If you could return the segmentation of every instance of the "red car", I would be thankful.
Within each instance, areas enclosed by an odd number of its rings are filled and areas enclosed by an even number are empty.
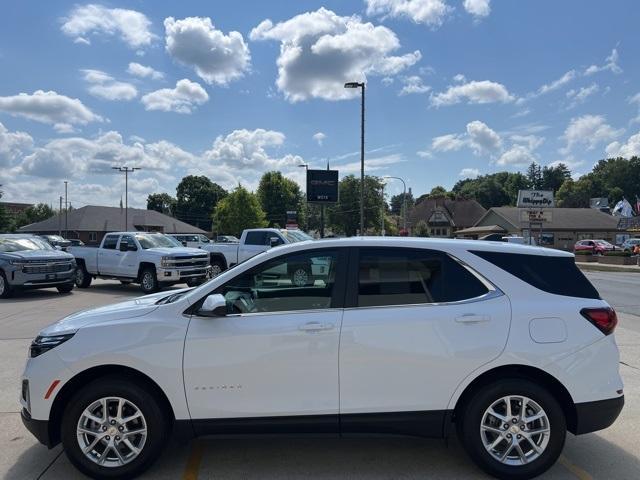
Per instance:
[[[604,240],[594,239],[596,240],[582,240],[577,242],[574,246],[574,252],[583,251],[590,251],[594,254],[603,254],[608,251],[611,251],[615,250],[615,246]]]

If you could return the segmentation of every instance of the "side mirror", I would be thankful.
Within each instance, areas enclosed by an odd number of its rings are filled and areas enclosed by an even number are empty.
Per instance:
[[[206,298],[197,313],[199,316],[214,317],[219,317],[227,315],[227,310],[226,301],[224,296],[220,294],[212,294],[207,297]]]
[[[281,244],[281,239],[278,237],[270,237],[270,247],[272,248]]]
[[[123,252],[127,251],[129,246],[128,242],[123,240],[123,241],[120,242],[119,249],[122,253]]]
[[[128,244],[127,247],[128,247],[127,250],[130,251],[137,251],[138,249],[136,245],[134,244]]]

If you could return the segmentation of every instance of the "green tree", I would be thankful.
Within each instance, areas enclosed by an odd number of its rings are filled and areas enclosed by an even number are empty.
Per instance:
[[[49,205],[42,203],[37,204],[29,207],[18,215],[15,220],[15,227],[19,228],[23,226],[42,221],[54,216],[56,214]]]
[[[564,182],[567,179],[571,178],[571,173],[568,167],[564,163],[560,163],[555,166],[545,166],[542,170],[541,189],[557,192]]]
[[[305,201],[304,197],[298,184],[292,180],[283,176],[281,172],[275,171],[271,171],[266,173],[261,177],[256,194],[265,213],[270,227],[276,224],[284,226],[286,223],[286,211],[296,211],[298,218],[298,224],[302,226],[306,226],[305,215],[306,217]]]
[[[11,217],[6,209],[4,205],[0,204],[0,232],[5,232],[12,231],[16,228]],[[3,191],[0,191],[0,200],[3,195]]]
[[[147,210],[154,210],[168,215],[173,216],[176,208],[176,199],[167,193],[154,193],[148,195],[147,202]]]
[[[528,180],[529,184],[529,188],[534,189],[540,189],[542,186],[543,179],[541,166],[535,162],[532,162],[529,166],[527,170],[526,176]]]
[[[239,237],[244,229],[253,228],[259,228],[267,226],[264,212],[260,205],[259,199],[256,194],[250,192],[240,185],[217,204],[214,215],[214,220],[218,231],[223,234],[234,235]]]
[[[400,194],[392,196],[390,202],[390,210],[393,215],[402,215],[403,197],[405,193],[400,193]],[[407,191],[406,196],[406,204],[407,214],[416,203],[412,193]]]
[[[360,179],[350,174],[341,180],[339,186],[339,202],[329,211],[329,224],[334,232],[352,236],[356,234],[360,227]],[[383,183],[378,177],[370,176],[365,176],[364,205],[364,219],[365,231],[370,230],[379,231],[380,227],[383,203],[381,194]]]
[[[176,201],[175,216],[180,220],[208,231],[211,231],[212,225],[212,214],[218,202],[226,197],[227,193],[220,185],[212,182],[205,176],[198,176],[190,175],[183,178],[178,185],[176,191]]]
[[[570,178],[566,180],[559,189],[556,195],[556,202],[558,207],[571,208],[585,208],[589,207],[589,199],[599,195],[594,195],[594,186],[592,181],[588,176],[584,176],[575,181]]]
[[[413,228],[413,236],[420,237],[429,237],[429,230],[428,225],[425,220],[419,220]]]

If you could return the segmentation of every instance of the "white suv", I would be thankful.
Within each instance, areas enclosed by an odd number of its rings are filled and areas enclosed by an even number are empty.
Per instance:
[[[356,238],[298,243],[268,250],[196,288],[156,294],[72,315],[43,330],[33,342],[22,381],[22,414],[25,425],[42,442],[51,447],[61,441],[72,464],[94,478],[130,477],[141,473],[159,456],[170,433],[190,435],[256,433],[404,434],[446,438],[454,428],[469,454],[482,469],[498,478],[531,478],[547,470],[561,454],[567,430],[577,435],[605,428],[612,424],[624,406],[623,387],[618,370],[619,353],[612,333],[616,325],[616,314],[575,266],[573,255],[556,250],[487,242],[385,238]],[[322,264],[327,267],[301,286],[286,274],[289,264]]]

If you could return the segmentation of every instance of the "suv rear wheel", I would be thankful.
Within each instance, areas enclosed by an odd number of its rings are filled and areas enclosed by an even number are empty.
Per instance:
[[[566,434],[566,420],[562,409],[557,400],[545,389],[528,380],[512,378],[486,385],[475,393],[461,410],[461,417],[457,422],[458,436],[469,455],[476,464],[486,472],[500,479],[528,479],[538,476],[547,470],[555,463],[563,448]]]
[[[132,382],[114,377],[107,377],[95,381],[85,387],[73,397],[64,413],[62,424],[62,441],[66,454],[71,462],[81,471],[92,478],[100,479],[131,478],[137,476],[150,467],[160,454],[167,438],[168,426],[167,421],[157,401],[150,392]]]

